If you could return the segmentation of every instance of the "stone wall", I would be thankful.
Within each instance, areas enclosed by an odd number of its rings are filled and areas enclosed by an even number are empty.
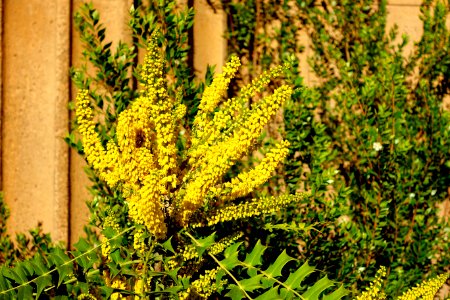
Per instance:
[[[0,41],[2,46],[0,50],[0,104],[1,110],[0,131],[0,188],[11,211],[8,227],[10,233],[23,232],[42,222],[44,230],[52,233],[53,239],[71,243],[77,240],[88,217],[88,212],[85,203],[90,197],[86,187],[88,181],[83,171],[84,160],[70,150],[62,139],[68,130],[70,117],[67,107],[70,100],[74,98],[76,92],[70,81],[69,66],[80,64],[81,45],[70,18],[83,0],[0,0]],[[222,65],[226,54],[226,44],[222,36],[226,26],[226,17],[223,11],[212,9],[206,0],[191,1],[196,11],[196,19],[193,35],[194,67],[199,76],[203,75],[208,64]],[[100,12],[103,22],[108,29],[107,38],[113,42],[131,40],[126,24],[128,11],[133,0],[92,0],[93,4]],[[392,0],[389,4],[389,24],[398,23],[401,32],[409,34],[414,41],[421,35],[418,0]],[[305,72],[307,81],[313,79]]]

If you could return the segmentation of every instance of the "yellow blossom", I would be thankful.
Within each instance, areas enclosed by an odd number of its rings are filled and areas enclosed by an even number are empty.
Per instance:
[[[210,147],[203,158],[199,159],[196,165],[202,166],[193,170],[192,180],[186,184],[186,192],[181,204],[181,208],[180,223],[187,224],[189,219],[193,212],[203,206],[205,197],[207,193],[223,176],[233,164],[247,153],[250,147],[260,135],[263,128],[274,115],[285,100],[289,98],[292,92],[292,88],[288,86],[281,86],[271,95],[264,98],[258,102],[247,120],[243,123],[242,127],[237,129],[231,137],[224,141]]]
[[[410,289],[397,299],[400,300],[414,300],[419,298],[425,300],[433,300],[436,294],[439,290],[445,283],[448,278],[449,278],[449,274],[441,274],[435,278],[425,281]]]
[[[229,182],[225,182],[222,189],[229,190],[231,191],[221,197],[223,200],[232,199],[245,196],[251,192],[257,187],[263,184],[271,177],[273,172],[282,160],[287,156],[288,153],[289,141],[283,141],[277,144],[274,148],[269,151],[258,166],[248,172],[243,172],[239,174]]]
[[[382,266],[381,266],[379,270],[377,272],[374,281],[370,283],[370,285],[361,295],[356,298],[358,300],[377,300],[386,299],[386,295],[385,294],[382,290],[383,280],[386,276],[386,267]]]
[[[232,203],[222,208],[220,208],[210,212],[206,218],[206,224],[200,223],[195,223],[191,225],[194,227],[200,227],[205,225],[209,226],[228,221],[251,217],[272,213],[279,211],[283,208],[292,203],[301,201],[305,198],[310,196],[310,193],[299,193],[295,195],[285,195],[277,197],[272,197],[255,199],[236,205]]]
[[[218,268],[210,270],[205,271],[205,275],[200,275],[199,278],[191,283],[191,289],[194,290],[197,295],[205,299],[206,299],[213,293],[219,290],[226,282],[227,281],[223,280],[218,284],[216,284],[216,277],[217,273],[220,268],[218,266]]]
[[[123,279],[119,278],[116,278],[112,281],[111,288],[126,290],[126,283]],[[125,297],[123,297],[121,293],[117,292],[111,295],[111,300],[114,300],[125,299]]]

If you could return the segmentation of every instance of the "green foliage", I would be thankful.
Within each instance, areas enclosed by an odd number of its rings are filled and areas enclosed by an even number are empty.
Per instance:
[[[308,175],[310,182],[321,165],[334,167],[338,172],[334,177],[333,189],[310,205],[317,206],[330,200],[332,205],[316,210],[316,217],[307,216],[310,221],[322,218],[331,221],[331,225],[305,239],[306,250],[302,255],[352,284],[368,280],[363,274],[373,274],[380,264],[388,266],[388,294],[394,295],[423,280],[425,274],[434,274],[449,266],[448,231],[450,226],[438,218],[436,205],[448,197],[447,187],[450,183],[446,163],[449,159],[449,114],[443,107],[449,79],[448,56],[449,35],[444,24],[449,9],[441,2],[423,4],[421,8],[425,32],[412,54],[408,56],[406,35],[399,39],[395,27],[388,33],[386,27],[386,3],[348,1],[321,9],[311,6],[304,12],[305,24],[311,33],[314,55],[310,58],[311,66],[320,81],[311,94],[317,103],[309,116],[293,105],[286,110],[286,125],[287,136],[294,144],[292,155],[288,164],[289,181],[295,188],[305,170],[303,165],[295,164],[296,160],[306,163],[311,171]],[[297,139],[297,132],[310,133],[313,139]],[[303,108],[305,96],[300,95],[292,100]],[[315,150],[325,144],[324,150]],[[330,258],[329,253],[337,254]]]
[[[286,246],[291,256],[308,259],[338,280],[345,280],[353,290],[368,283],[380,265],[388,266],[387,295],[397,296],[408,287],[422,281],[424,277],[448,270],[450,261],[448,243],[449,224],[437,217],[437,205],[448,198],[449,120],[445,97],[448,93],[449,78],[449,35],[445,21],[448,17],[449,3],[440,1],[425,1],[421,7],[421,16],[424,32],[411,54],[407,36],[400,37],[395,26],[389,32],[386,26],[386,1],[294,1],[255,1],[222,1],[229,13],[229,50],[245,57],[251,68],[289,60],[293,61],[289,76],[298,89],[284,110],[284,134],[291,144],[291,151],[285,166],[285,181],[289,190],[312,190],[312,197],[300,205],[294,206],[283,215],[271,220],[274,224],[265,227],[284,230],[270,230],[266,239]],[[291,49],[300,49],[305,33],[312,44],[308,61],[313,72],[310,79],[313,83],[307,88],[298,74],[309,74],[299,69],[299,61],[291,59]],[[289,224],[313,224],[315,229],[305,233]],[[268,18],[265,14],[266,4],[278,12],[269,14]],[[259,233],[262,223],[254,224],[252,231]]]

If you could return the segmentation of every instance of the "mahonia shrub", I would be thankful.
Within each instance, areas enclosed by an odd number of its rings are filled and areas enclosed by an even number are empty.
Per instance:
[[[224,66],[222,74],[218,75],[204,91],[193,123],[191,137],[183,129],[181,121],[186,113],[186,107],[179,98],[173,98],[169,96],[164,78],[164,64],[154,38],[150,44],[141,72],[142,88],[139,96],[118,117],[115,138],[109,140],[105,148],[96,130],[88,90],[82,90],[77,97],[77,119],[87,161],[111,189],[118,191],[123,197],[123,204],[127,206],[129,219],[136,227],[131,233],[135,252],[143,256],[151,249],[151,241],[163,240],[168,236],[173,236],[183,229],[208,227],[212,231],[215,224],[276,212],[288,204],[307,197],[307,193],[238,201],[268,180],[274,170],[287,154],[289,142],[282,141],[275,145],[258,166],[228,180],[223,180],[230,167],[249,153],[264,127],[293,91],[288,85],[283,85],[250,107],[246,107],[247,99],[260,92],[271,78],[280,75],[282,67],[266,72],[243,89],[238,97],[223,101],[229,84],[240,64],[239,59],[235,56]],[[178,236],[179,251],[185,259],[195,258],[196,250]],[[102,227],[119,231],[118,223],[112,216],[106,220]],[[111,259],[111,245],[105,244],[103,251],[105,259]],[[240,237],[240,233],[226,238],[222,243],[226,245]],[[205,275],[210,281],[215,280],[215,270]],[[176,147],[178,139],[186,146],[181,150]],[[177,261],[170,261],[175,267]],[[117,285],[113,280],[111,286]]]
[[[87,90],[79,91],[76,102],[77,123],[87,161],[97,175],[117,196],[123,208],[120,212],[109,208],[101,226],[102,234],[101,243],[91,245],[82,238],[75,246],[70,257],[59,249],[55,249],[45,257],[39,255],[17,265],[14,269],[1,268],[0,296],[26,298],[31,295],[68,296],[77,295],[79,299],[110,298],[115,300],[134,295],[138,299],[152,297],[181,299],[206,298],[219,295],[237,299],[259,297],[263,299],[281,298],[285,299],[316,298],[323,293],[330,299],[339,299],[349,293],[342,287],[335,289],[335,283],[326,277],[305,280],[315,269],[307,263],[296,269],[290,262],[296,261],[284,251],[269,263],[262,257],[267,248],[259,242],[248,250],[238,241],[244,235],[241,231],[227,236],[215,227],[219,224],[232,226],[234,221],[277,212],[291,203],[309,197],[308,192],[247,200],[245,196],[267,180],[288,153],[289,142],[282,141],[273,146],[258,166],[229,179],[225,176],[229,168],[254,148],[263,128],[293,92],[290,86],[282,85],[250,106],[246,106],[247,99],[261,92],[273,76],[280,76],[283,67],[278,67],[264,73],[241,91],[240,97],[224,99],[229,84],[241,62],[234,55],[203,93],[189,135],[181,122],[187,110],[180,97],[171,97],[168,92],[161,50],[157,45],[157,39],[154,35],[150,41],[141,71],[142,86],[137,97],[118,116],[114,134],[105,147],[96,126],[95,114],[91,104],[92,98]],[[242,251],[247,252],[243,260],[238,253]]]

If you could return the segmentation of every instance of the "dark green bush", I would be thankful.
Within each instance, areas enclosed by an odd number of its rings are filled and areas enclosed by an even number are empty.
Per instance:
[[[231,50],[247,56],[251,65],[265,65],[289,60],[289,49],[299,49],[300,29],[307,33],[312,43],[312,54],[308,59],[313,72],[313,83],[308,89],[298,77],[294,77],[298,90],[284,111],[284,133],[291,143],[291,152],[285,167],[285,177],[288,188],[292,190],[314,190],[314,200],[293,208],[277,222],[295,222],[295,228],[312,224],[315,229],[306,232],[274,230],[276,240],[286,240],[298,257],[312,260],[316,265],[356,288],[371,279],[380,265],[388,266],[389,294],[394,296],[423,279],[427,275],[448,269],[450,254],[448,238],[450,226],[438,218],[436,206],[448,197],[450,149],[449,137],[450,119],[444,105],[450,77],[449,35],[445,22],[448,17],[449,3],[438,1],[425,1],[421,7],[424,34],[409,55],[407,35],[399,36],[396,26],[389,31],[386,27],[386,1],[299,1],[278,3],[276,17],[264,18],[263,8],[271,4],[262,1],[224,2],[230,12],[241,12],[229,16],[232,24],[227,35]],[[299,74],[304,72],[294,60],[290,73]],[[274,18],[281,21],[269,27]],[[251,14],[252,20],[243,17]],[[264,49],[261,54],[254,49]]]

